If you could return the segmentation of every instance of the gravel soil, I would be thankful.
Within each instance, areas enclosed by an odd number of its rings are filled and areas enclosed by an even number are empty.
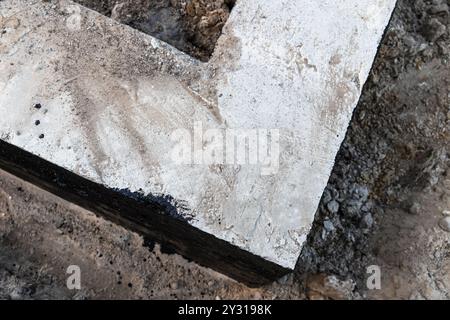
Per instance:
[[[162,253],[158,245],[144,243],[141,237],[54,196],[0,170],[0,299],[108,299],[112,298],[147,299],[371,299],[450,299],[450,5],[450,0],[399,0],[398,4],[344,142],[336,159],[336,164],[322,199],[313,228],[293,274],[263,288],[252,289],[176,255]],[[206,31],[199,31],[201,18],[192,16],[191,22],[181,24],[190,31],[183,34],[181,44],[196,49],[190,54],[206,60],[211,51],[202,37],[195,38],[192,34],[207,34],[214,39],[220,34],[220,20]],[[71,264],[81,267],[81,290],[70,291],[66,288],[67,269]],[[381,269],[381,288],[376,291],[367,288],[368,267],[374,265]],[[123,7],[115,9],[116,19],[123,20],[126,15],[127,1],[122,1]],[[209,11],[230,9],[226,1],[218,1],[218,7]],[[113,15],[113,8],[105,14]],[[198,11],[204,17],[206,11]]]

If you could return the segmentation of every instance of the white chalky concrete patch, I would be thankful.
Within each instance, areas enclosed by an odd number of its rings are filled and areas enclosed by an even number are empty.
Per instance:
[[[338,150],[369,72],[383,33],[395,4],[395,0],[291,0],[277,1],[255,0],[237,1],[211,62],[202,64],[155,39],[82,8],[78,20],[67,14],[70,1],[45,3],[41,1],[5,0],[0,2],[0,30],[7,30],[0,36],[0,138],[91,180],[110,187],[160,195],[169,195],[184,205],[179,210],[193,216],[192,225],[284,267],[293,268],[308,233]],[[271,174],[263,174],[261,165],[226,165],[179,164],[174,161],[172,153],[176,143],[171,139],[174,131],[185,128],[192,131],[197,122],[204,128],[272,130],[278,130],[280,135],[279,167]],[[39,111],[33,107],[37,102],[43,104]],[[81,21],[78,31],[73,21]]]

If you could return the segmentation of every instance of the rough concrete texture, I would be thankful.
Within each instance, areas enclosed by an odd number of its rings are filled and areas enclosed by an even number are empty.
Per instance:
[[[110,187],[159,196],[171,195],[180,214],[188,217],[192,225],[284,267],[293,268],[308,233],[338,150],[370,69],[385,27],[395,4],[395,0],[293,1],[238,1],[226,25],[211,60],[205,64],[191,58],[162,42],[67,1],[45,1],[5,0],[0,2],[0,17],[3,30],[0,46],[0,134],[2,139],[93,181]],[[174,163],[171,153],[174,145],[170,135],[180,127],[192,130],[195,122],[201,122],[204,128],[280,129],[280,162],[277,174],[263,175],[259,166],[181,165]],[[74,13],[81,16],[79,29]]]
[[[8,299],[66,298],[182,298],[264,299],[289,298],[329,299],[350,298],[426,299],[450,299],[450,233],[441,227],[441,221],[450,215],[450,28],[435,28],[432,33],[428,27],[437,20],[442,27],[450,24],[450,1],[400,0],[383,42],[344,142],[338,154],[331,178],[319,206],[315,221],[295,271],[295,276],[258,289],[250,289],[183,259],[179,256],[160,253],[159,246],[150,249],[143,247],[141,238],[132,232],[97,218],[92,214],[18,179],[0,171],[0,297]],[[73,264],[82,265],[82,291],[68,291],[65,284],[67,267]],[[382,273],[382,290],[369,291],[365,285],[367,265],[379,265]]]

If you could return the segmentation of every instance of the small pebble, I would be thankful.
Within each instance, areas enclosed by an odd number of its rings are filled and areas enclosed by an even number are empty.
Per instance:
[[[323,224],[325,229],[329,232],[334,231],[335,229],[335,228],[332,222],[328,220],[325,220]]]
[[[20,20],[17,18],[10,18],[5,21],[3,27],[9,28],[16,29],[20,26]]]
[[[339,203],[337,201],[333,200],[327,203],[327,208],[330,213],[335,214],[338,212],[339,208]]]
[[[444,218],[439,221],[439,225],[441,229],[447,232],[450,232],[450,217],[446,217]]]
[[[363,225],[367,228],[371,228],[373,226],[374,222],[373,218],[371,213],[366,213],[368,214],[365,214],[362,220]]]
[[[34,108],[39,109],[43,108],[41,107],[43,106],[39,103],[38,103],[34,105]]]
[[[446,33],[446,26],[442,23],[436,18],[431,18],[426,24],[423,32],[426,39],[430,42],[434,42],[437,40]]]
[[[36,126],[40,125],[40,120],[36,120],[35,123]]]
[[[416,215],[420,214],[421,208],[420,204],[416,202],[414,202],[409,209],[409,213],[415,215]]]
[[[44,134],[40,134],[39,137],[39,139],[43,139],[45,137]]]

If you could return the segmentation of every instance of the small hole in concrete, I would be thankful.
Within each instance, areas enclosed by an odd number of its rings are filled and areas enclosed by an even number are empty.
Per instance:
[[[214,50],[217,41],[227,20],[236,0],[73,0],[78,3],[150,35],[162,40],[200,60],[205,61],[209,60]]]

